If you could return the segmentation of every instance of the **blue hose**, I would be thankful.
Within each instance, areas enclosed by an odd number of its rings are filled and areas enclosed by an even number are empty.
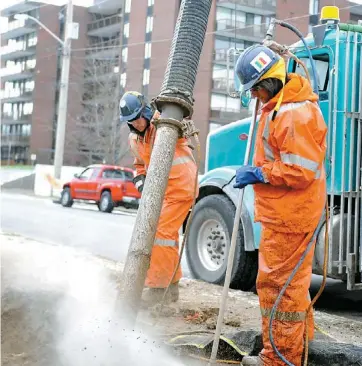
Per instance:
[[[290,24],[282,21],[276,21],[278,25],[279,24],[283,27],[284,27],[294,32],[301,40],[306,49],[309,58],[311,63],[312,72],[312,76],[314,81],[313,91],[319,96],[318,80],[317,75],[315,63],[310,50],[302,34],[297,28]],[[319,104],[319,100],[318,98],[318,102]]]
[[[275,345],[273,336],[272,331],[272,323],[274,319],[276,311],[283,296],[287,288],[291,282],[297,272],[301,266],[305,258],[309,252],[313,245],[322,226],[325,220],[325,214],[323,214],[311,239],[307,246],[307,247],[296,266],[290,275],[279,294],[275,302],[271,311],[269,323],[269,336],[270,342],[274,351],[282,361],[286,363],[289,366],[295,366],[290,362],[283,356]]]

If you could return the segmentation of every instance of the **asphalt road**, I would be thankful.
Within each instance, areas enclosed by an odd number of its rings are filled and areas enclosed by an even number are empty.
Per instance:
[[[76,204],[71,208],[65,208],[58,204],[54,204],[51,200],[18,194],[5,193],[1,194],[1,228],[4,232],[17,234],[51,244],[64,245],[82,249],[92,253],[92,254],[116,261],[125,262],[135,220],[136,215],[134,211],[130,210],[121,211],[117,209],[111,214],[101,213],[95,205],[81,204]],[[182,266],[185,277],[190,275],[185,259],[183,259]]]
[[[19,234],[23,236],[41,241],[46,243],[76,247],[96,255],[121,262],[125,261],[135,219],[135,213],[130,211],[116,211],[111,214],[100,213],[94,205],[77,204],[70,208],[64,208],[48,199],[43,199],[24,195],[7,193],[3,192],[1,196],[1,228],[3,232]],[[317,304],[318,308],[334,314],[338,314],[362,321],[362,291],[356,292],[347,292],[343,283],[338,281],[328,280],[326,289]],[[321,276],[313,276],[311,292],[312,296],[318,291],[321,281]],[[191,276],[184,257],[182,263],[184,276]]]

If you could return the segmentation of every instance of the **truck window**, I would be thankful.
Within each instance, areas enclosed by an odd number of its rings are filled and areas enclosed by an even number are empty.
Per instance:
[[[123,171],[125,178],[126,181],[133,181],[134,177],[133,173],[128,171]]]
[[[82,172],[79,176],[79,179],[85,179],[83,180],[90,179],[93,174],[94,170],[94,168],[88,168]]]
[[[328,91],[329,73],[329,58],[328,54],[323,54],[321,55],[317,55],[313,56],[315,63],[317,72],[318,84],[319,91]],[[312,75],[312,71],[310,61],[308,57],[301,57],[300,59],[304,64],[307,68],[312,84],[312,88],[314,85],[314,81]],[[293,72],[294,72],[303,76],[306,77],[305,73],[302,67],[294,62]]]
[[[102,178],[108,179],[113,178],[113,169],[105,169],[102,173]]]
[[[116,179],[124,179],[123,175],[121,170],[113,170],[113,178]]]

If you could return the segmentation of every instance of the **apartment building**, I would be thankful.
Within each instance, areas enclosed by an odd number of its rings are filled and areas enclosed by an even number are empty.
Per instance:
[[[39,29],[31,20],[18,20],[14,18],[14,13],[27,13],[47,23],[52,32],[59,34],[58,6],[49,6],[43,7],[37,3],[24,2],[7,8],[1,12],[1,16],[8,18],[7,30],[1,34],[1,68],[0,72],[1,80],[1,152],[2,160],[11,160],[20,163],[27,163],[30,157],[31,149],[37,151],[41,160],[49,159],[48,149],[50,149],[54,115],[57,71],[57,56],[59,49],[56,41],[46,32]]]
[[[126,90],[139,90],[151,99],[157,95],[162,83],[181,0],[95,0],[94,5],[88,8],[74,6],[74,22],[79,23],[79,38],[72,41],[66,144],[64,163],[85,165],[94,162],[114,162],[131,164],[130,157],[127,153],[127,128],[122,130],[117,123],[119,97]],[[2,10],[1,16],[9,18],[8,29],[2,34],[1,63],[1,94],[2,142],[1,155],[3,161],[29,163],[31,155],[35,154],[38,163],[52,163],[57,115],[61,58],[60,45],[43,29],[30,20],[20,22],[13,17],[17,13],[26,13],[37,18],[62,39],[64,31],[65,13],[64,8],[25,0]],[[207,134],[211,130],[246,116],[251,112],[240,108],[239,100],[229,96],[234,87],[233,76],[233,57],[229,57],[229,68],[227,50],[232,47],[242,49],[261,41],[264,37],[271,18],[287,19],[299,28],[305,35],[318,20],[318,14],[322,6],[330,4],[328,0],[295,1],[291,0],[213,0],[194,92],[195,108],[193,117],[199,130],[204,154]],[[335,0],[336,5],[340,7],[342,21],[354,21],[361,18],[361,7],[344,0]],[[278,27],[276,33],[277,40],[287,45],[295,41],[292,33]]]
[[[248,115],[248,111],[240,110],[240,104],[238,100],[228,95],[228,86],[231,91],[233,87],[233,67],[227,68],[227,50],[231,47],[245,48],[263,39],[266,28],[275,12],[276,4],[275,0],[239,0],[235,1],[218,0],[213,2],[211,10],[194,92],[195,104],[193,119],[200,130],[200,139],[205,153],[206,137],[210,130]],[[160,89],[166,67],[175,24],[181,0],[137,0],[137,11],[130,11],[130,25],[128,55],[128,61],[126,71],[126,89],[134,89],[142,91],[151,99],[157,95]]]

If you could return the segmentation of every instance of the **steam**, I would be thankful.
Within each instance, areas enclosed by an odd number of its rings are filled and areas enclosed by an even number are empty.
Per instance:
[[[117,274],[119,270],[115,264],[77,252],[69,248],[46,245],[17,238],[7,238],[2,245],[2,353],[3,365],[15,366],[19,365],[88,366],[111,366],[115,365],[136,366],[185,366],[182,362],[176,360],[162,348],[161,344],[141,331],[127,330],[124,326],[117,296]]]

